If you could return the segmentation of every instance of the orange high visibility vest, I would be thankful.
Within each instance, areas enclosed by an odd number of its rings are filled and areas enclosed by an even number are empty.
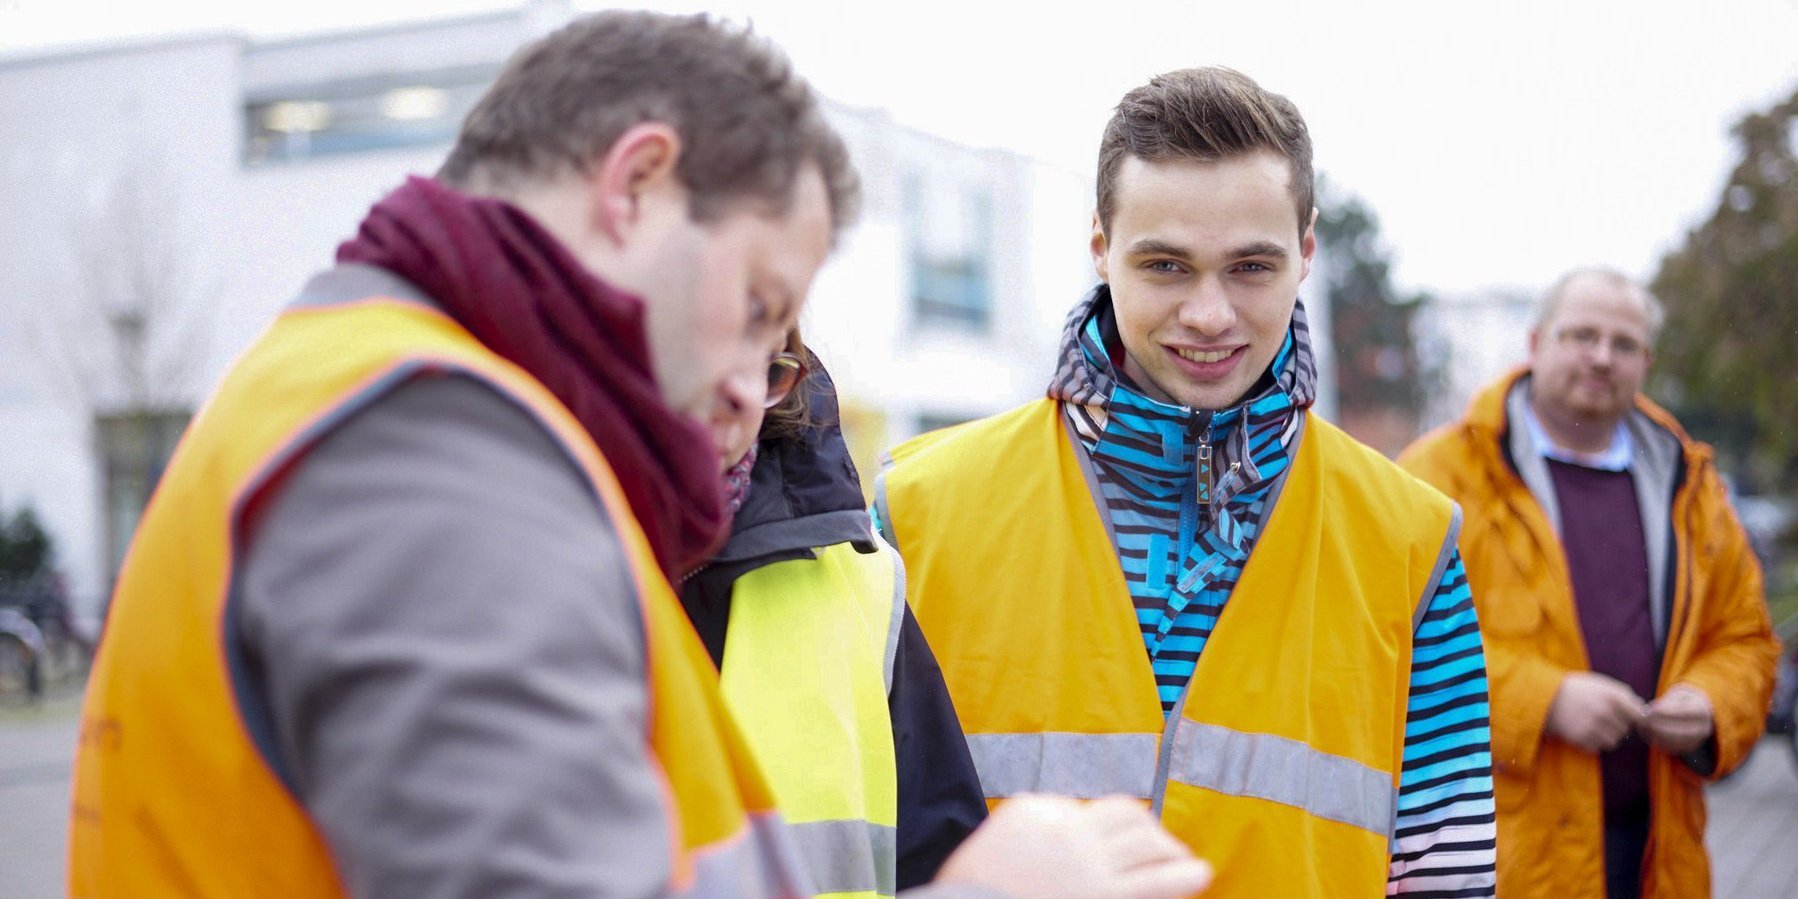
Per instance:
[[[1218,869],[1209,896],[1365,896],[1385,893],[1402,758],[1412,639],[1416,622],[1455,548],[1457,513],[1451,502],[1327,423],[1307,415],[1294,459],[1255,547],[1175,713],[1164,718],[1151,666],[1121,568],[1058,403],[1043,399],[1002,415],[918,438],[896,449],[878,501],[907,567],[909,600],[944,673],[990,802],[1027,790],[1089,797],[1121,792],[1153,803],[1166,826]]]
[[[541,384],[485,347],[443,314],[406,301],[373,299],[286,312],[240,359],[185,434],[147,511],[124,565],[86,699],[76,764],[70,851],[70,894],[77,897],[322,897],[343,895],[326,846],[306,811],[286,789],[240,719],[225,647],[225,618],[237,554],[238,516],[261,483],[315,445],[339,421],[421,370],[451,371],[480,378],[533,413],[576,461],[611,516],[632,564],[646,636],[650,712],[644,735],[666,796],[673,860],[669,889],[680,895],[794,896],[797,858],[773,811],[772,797],[721,704],[715,671],[655,561],[611,470],[579,423]]]

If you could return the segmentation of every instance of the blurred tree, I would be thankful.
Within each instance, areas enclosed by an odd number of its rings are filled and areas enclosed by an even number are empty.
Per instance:
[[[8,518],[0,510],[0,589],[14,585],[23,585],[54,574],[54,548],[50,537],[41,526],[32,507],[26,504],[17,510]]]
[[[1664,258],[1651,288],[1667,305],[1668,316],[1659,340],[1655,389],[1699,436],[1716,443],[1750,487],[1762,490],[1798,490],[1798,354],[1792,351],[1798,340],[1798,127],[1798,92],[1765,112],[1747,115],[1733,130],[1743,153],[1709,220],[1687,234],[1683,244]]]
[[[1381,238],[1377,215],[1361,197],[1335,189],[1327,179],[1319,177],[1317,233],[1320,247],[1322,286],[1330,304],[1330,341],[1335,363],[1339,417],[1345,428],[1362,440],[1390,454],[1403,447],[1418,431],[1425,399],[1438,385],[1441,375],[1419,357],[1413,322],[1427,294],[1401,294],[1392,282],[1390,252]]]
[[[56,298],[37,307],[37,339],[46,368],[89,433],[100,475],[107,579],[116,574],[143,510],[191,413],[207,344],[207,319],[203,314],[215,294],[206,260],[209,254],[169,162],[151,153],[124,160],[110,180],[97,182],[85,200],[68,210],[67,281],[45,286],[45,296]]]

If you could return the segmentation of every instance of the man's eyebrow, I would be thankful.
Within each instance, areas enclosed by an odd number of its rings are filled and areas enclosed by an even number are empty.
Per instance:
[[[1167,256],[1180,259],[1189,259],[1193,255],[1187,248],[1159,238],[1142,238],[1129,245],[1128,254],[1134,256]],[[1254,257],[1267,257],[1283,259],[1290,255],[1289,250],[1282,244],[1272,241],[1253,241],[1231,249],[1225,257],[1233,260]]]
[[[1289,255],[1288,249],[1281,244],[1271,241],[1254,241],[1236,248],[1229,254],[1228,259],[1240,259],[1252,257],[1271,257],[1283,259]]]
[[[1191,253],[1184,247],[1156,238],[1141,238],[1131,244],[1127,253],[1134,256],[1161,255],[1184,259],[1190,257]]]

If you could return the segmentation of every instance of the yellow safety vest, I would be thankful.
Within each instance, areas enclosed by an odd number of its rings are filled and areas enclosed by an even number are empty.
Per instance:
[[[771,785],[784,819],[794,834],[815,894],[868,899],[895,894],[897,802],[895,748],[888,703],[894,654],[904,605],[904,584],[896,555],[882,543],[877,553],[862,554],[847,542],[818,549],[818,558],[781,561],[746,573],[734,583],[722,672],[723,693]]]
[[[1151,802],[1171,831],[1217,867],[1217,878],[1207,896],[1366,896],[1384,894],[1401,767],[1412,639],[1417,619],[1453,553],[1458,513],[1448,500],[1324,421],[1308,415],[1292,462],[1262,532],[1175,713],[1165,718],[1126,583],[1058,402],[1043,399],[1008,413],[916,439],[896,449],[878,501],[908,570],[908,598],[942,668],[990,802],[1027,790],[1091,797],[1122,792]]]
[[[798,859],[774,812],[773,799],[724,709],[709,659],[658,567],[606,461],[573,416],[535,379],[491,352],[443,314],[406,301],[372,299],[284,313],[239,360],[183,438],[149,507],[124,565],[86,699],[76,763],[70,853],[70,895],[77,897],[322,897],[343,895],[325,844],[305,810],[286,789],[240,719],[225,649],[225,619],[237,559],[239,514],[265,480],[308,450],[350,411],[375,401],[415,371],[452,371],[480,379],[533,412],[577,463],[610,514],[630,561],[645,630],[650,715],[644,735],[666,797],[673,854],[671,892],[685,896],[797,896]]]

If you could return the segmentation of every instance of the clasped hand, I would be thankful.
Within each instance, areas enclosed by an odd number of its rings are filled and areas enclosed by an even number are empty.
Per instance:
[[[1611,677],[1592,672],[1573,672],[1564,677],[1550,707],[1545,727],[1552,736],[1592,753],[1614,749],[1630,732],[1638,732],[1654,746],[1674,755],[1688,754],[1706,742],[1715,730],[1711,703],[1705,693],[1688,684],[1676,684],[1651,703],[1642,699],[1627,685]]]

